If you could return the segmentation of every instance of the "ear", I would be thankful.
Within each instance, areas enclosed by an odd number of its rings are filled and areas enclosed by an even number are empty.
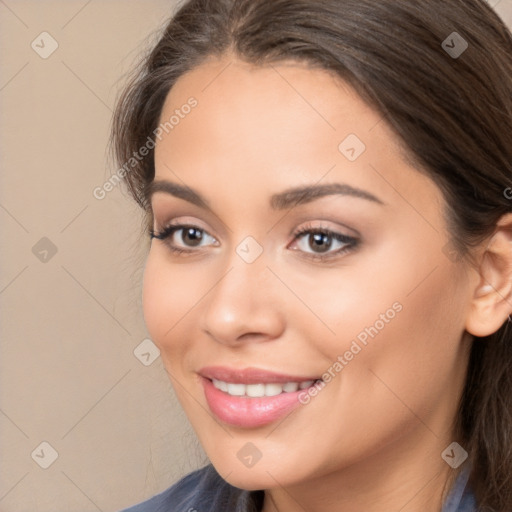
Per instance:
[[[474,291],[474,295],[471,304],[470,311],[466,320],[466,330],[471,334],[478,337],[484,337],[494,333],[508,320],[508,316],[512,311],[512,213],[503,215],[496,225],[494,233],[490,238],[480,258],[479,275],[480,281]]]

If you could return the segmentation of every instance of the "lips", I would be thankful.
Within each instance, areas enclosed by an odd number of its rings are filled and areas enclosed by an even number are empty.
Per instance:
[[[198,373],[202,376],[211,380],[216,379],[216,380],[238,384],[280,383],[295,382],[301,383],[302,382],[319,380],[319,376],[308,376],[288,375],[269,371],[257,368],[250,367],[242,369],[234,369],[226,367],[217,366],[203,367]]]
[[[286,375],[255,368],[235,369],[217,366],[202,368],[199,373],[204,390],[206,400],[211,411],[217,418],[228,424],[244,428],[254,428],[274,422],[289,413],[300,404],[298,397],[319,379],[313,376]]]

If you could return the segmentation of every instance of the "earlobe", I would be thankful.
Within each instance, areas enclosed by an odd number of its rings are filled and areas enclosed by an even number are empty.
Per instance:
[[[506,214],[499,219],[494,233],[487,242],[480,258],[479,275],[480,280],[474,292],[469,313],[466,322],[466,330],[471,334],[478,337],[483,337],[493,334],[508,320],[508,316],[512,311],[512,214]]]

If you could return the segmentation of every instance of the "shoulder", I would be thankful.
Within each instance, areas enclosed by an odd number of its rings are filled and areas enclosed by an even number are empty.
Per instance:
[[[227,483],[216,471],[211,464],[201,469],[190,473],[166,490],[146,501],[120,512],[218,512],[228,510],[240,512],[255,512],[259,510],[258,504],[259,492],[251,492],[236,488]]]

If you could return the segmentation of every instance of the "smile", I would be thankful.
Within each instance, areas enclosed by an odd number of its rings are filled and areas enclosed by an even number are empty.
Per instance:
[[[261,397],[269,397],[276,396],[282,393],[293,393],[299,390],[306,389],[313,385],[315,381],[311,380],[300,382],[274,383],[256,383],[252,384],[234,383],[224,381],[216,379],[211,379],[215,388],[226,393],[231,396],[256,398]]]
[[[322,379],[309,376],[287,375],[256,368],[237,369],[226,367],[216,366],[203,368],[199,371],[206,401],[211,413],[224,423],[241,428],[257,428],[282,419],[301,404],[299,400],[299,395]]]

